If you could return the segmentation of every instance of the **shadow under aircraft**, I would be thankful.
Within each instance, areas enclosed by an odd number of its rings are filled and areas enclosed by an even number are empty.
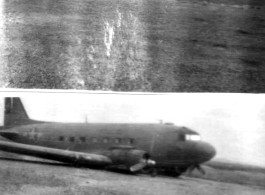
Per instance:
[[[201,141],[198,133],[186,127],[180,127],[169,124],[154,124],[98,123],[65,123],[49,122],[33,120],[29,118],[20,98],[16,97],[12,98],[5,98],[4,126],[0,129],[0,135],[11,141],[0,141],[0,150],[52,160],[84,167],[94,167],[126,169],[131,172],[136,173],[142,172],[156,175],[158,170],[163,170],[178,176],[187,170],[191,171],[196,168],[204,174],[204,171],[200,165],[214,157],[216,153],[215,148],[208,143]]]

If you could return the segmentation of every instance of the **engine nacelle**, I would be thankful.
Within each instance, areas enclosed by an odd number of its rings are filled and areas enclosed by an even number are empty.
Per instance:
[[[134,165],[141,163],[143,161],[147,161],[150,157],[150,155],[146,152],[141,150],[131,149],[114,149],[110,150],[107,156],[111,159],[114,165],[120,166],[124,166],[129,169],[131,167]]]

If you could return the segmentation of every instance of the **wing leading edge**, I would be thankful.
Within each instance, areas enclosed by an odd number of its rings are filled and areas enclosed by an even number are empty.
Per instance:
[[[93,154],[80,152],[70,151],[39,146],[35,146],[24,144],[17,143],[13,142],[4,141],[0,141],[0,150],[1,150],[14,153],[26,155],[43,158],[46,159],[54,160],[66,163],[82,165],[83,166],[107,166],[112,164],[112,160],[108,157],[103,155]]]

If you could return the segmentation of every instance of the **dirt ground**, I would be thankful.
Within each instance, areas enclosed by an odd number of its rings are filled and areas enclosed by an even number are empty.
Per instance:
[[[218,181],[218,177],[221,180],[225,178],[221,175],[222,170],[214,171],[216,169],[204,166],[210,177],[205,176],[204,179],[186,176],[181,176],[180,178],[176,178],[165,176],[150,177],[149,175],[133,175],[102,170],[89,169],[85,169],[59,164],[38,162],[38,163],[25,160],[12,160],[1,157],[0,162],[0,193],[4,195],[20,195],[24,194],[31,195],[42,195],[46,194],[65,195],[76,194],[74,195],[88,194],[99,195],[110,194],[124,195],[139,194],[143,195],[170,194],[202,194],[207,195],[214,194],[219,195],[240,194],[242,195],[265,194],[265,186],[253,184],[238,184],[234,181],[229,183],[225,181]],[[238,171],[224,171],[222,175],[226,175],[226,178],[232,177],[238,180],[244,179]],[[215,172],[215,181],[210,179]],[[260,179],[265,179],[265,174],[264,172]]]

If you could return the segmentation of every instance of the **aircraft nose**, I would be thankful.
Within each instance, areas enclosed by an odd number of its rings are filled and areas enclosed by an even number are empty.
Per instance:
[[[215,149],[211,144],[205,142],[201,142],[196,145],[196,148],[200,157],[201,158],[199,158],[201,162],[200,163],[207,161],[208,161],[213,158],[216,154],[216,150]]]

